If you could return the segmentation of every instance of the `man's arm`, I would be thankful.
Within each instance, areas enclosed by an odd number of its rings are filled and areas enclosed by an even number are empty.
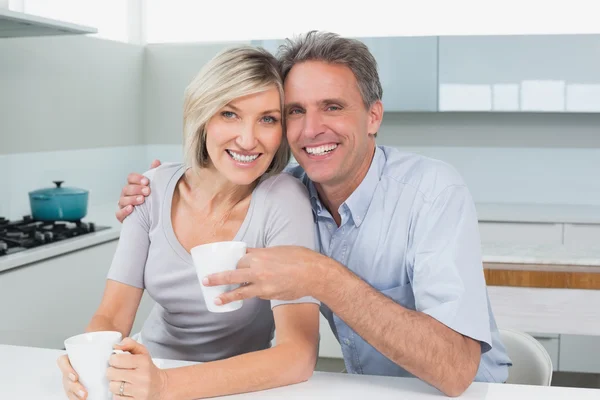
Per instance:
[[[429,315],[402,307],[366,283],[346,268],[333,260],[323,256],[317,268],[316,275],[322,277],[321,284],[314,286],[314,297],[322,301],[338,316],[366,341],[384,355],[414,375],[430,384],[449,396],[457,396],[463,393],[473,380],[476,374],[480,360],[481,352],[480,343],[449,328]]]
[[[459,334],[425,313],[409,310],[399,305],[376,290],[335,260],[308,249],[294,246],[282,246],[266,249],[249,249],[248,254],[241,259],[237,270],[214,274],[204,278],[203,285],[214,286],[248,282],[249,284],[219,296],[217,304],[225,304],[236,300],[257,297],[268,299],[292,299],[311,295],[325,304],[366,341],[387,357],[414,375],[450,396],[460,395],[472,382],[479,365],[481,350],[479,342]]]

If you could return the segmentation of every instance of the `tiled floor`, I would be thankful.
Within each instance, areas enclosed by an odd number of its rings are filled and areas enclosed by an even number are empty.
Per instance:
[[[553,372],[552,386],[576,387],[595,388],[600,388],[600,374],[589,374],[565,372]],[[316,367],[316,371],[335,372],[345,372],[344,360],[332,358],[319,358]]]

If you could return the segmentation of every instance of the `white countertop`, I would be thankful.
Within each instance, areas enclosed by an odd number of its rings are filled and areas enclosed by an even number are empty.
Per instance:
[[[99,226],[107,226],[110,228],[78,237],[26,250],[13,254],[0,257],[0,272],[56,256],[99,244],[118,239],[121,227],[115,216],[116,204],[109,204],[89,207],[87,216],[81,221],[86,222],[92,222]]]
[[[518,222],[541,223],[570,223],[593,224],[600,224],[600,206],[585,205],[581,206],[577,205],[560,205],[528,204],[508,203],[504,204],[498,203],[476,203],[479,222]]]
[[[490,263],[532,264],[541,265],[585,266],[600,266],[600,246],[547,245],[543,245],[499,243],[482,243],[483,263]]]
[[[315,372],[312,378],[303,383],[259,392],[223,397],[227,399],[244,399],[249,400],[280,399],[293,400],[298,399],[329,400],[333,399],[348,400],[362,400],[372,398],[379,400],[413,399],[418,400],[446,398],[439,391],[417,379]],[[62,400],[66,398],[62,389],[60,373],[56,364],[56,359],[65,352],[56,350],[0,345],[0,399],[9,399],[32,400],[36,399],[53,400]],[[574,399],[581,400],[592,399],[596,400],[600,398],[600,390],[594,389],[477,383],[472,384],[460,398],[472,400],[541,399],[545,400]],[[190,363],[164,360],[154,360],[161,368],[172,368]]]

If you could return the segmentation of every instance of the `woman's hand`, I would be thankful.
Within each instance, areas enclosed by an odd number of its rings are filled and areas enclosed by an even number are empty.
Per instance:
[[[78,376],[76,372],[71,365],[67,355],[64,355],[58,358],[57,363],[62,373],[63,377],[62,381],[65,392],[70,400],[79,400],[87,398],[87,391],[83,386],[78,380]]]
[[[125,338],[120,345],[115,345],[115,349],[129,352],[132,354],[113,354],[109,362],[110,366],[107,371],[107,377],[109,381],[109,391],[114,394],[114,399],[127,400],[167,400],[167,379],[166,372],[160,369],[154,364],[148,351],[144,346],[130,338]]]

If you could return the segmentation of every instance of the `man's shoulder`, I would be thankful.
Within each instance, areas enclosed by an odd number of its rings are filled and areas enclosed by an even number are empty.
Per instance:
[[[465,181],[455,167],[444,161],[430,157],[415,153],[405,152],[393,147],[379,146],[383,152],[386,160],[382,175],[382,179],[398,184],[411,187],[418,191],[428,200],[435,198],[443,191],[449,187],[454,186],[466,186]]]
[[[308,187],[309,179],[303,168],[297,163],[296,162],[292,162],[284,169],[283,174],[287,174],[292,176],[297,179],[306,187]]]

